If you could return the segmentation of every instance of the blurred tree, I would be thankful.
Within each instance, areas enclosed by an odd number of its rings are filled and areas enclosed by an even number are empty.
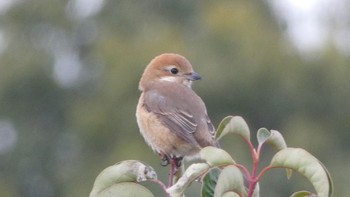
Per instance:
[[[350,108],[349,57],[338,51],[331,42],[317,57],[307,59],[300,57],[293,46],[285,40],[282,29],[267,2],[253,0],[217,1],[213,2],[195,1],[150,1],[146,2],[90,0],[50,1],[31,0],[27,1],[15,1],[6,9],[0,9],[1,20],[0,25],[0,57],[0,123],[6,121],[14,125],[10,133],[18,137],[11,148],[0,150],[0,192],[6,196],[85,196],[89,193],[96,175],[107,166],[122,160],[131,159],[142,160],[155,167],[159,165],[159,160],[146,145],[139,134],[134,114],[139,93],[137,87],[142,70],[153,57],[164,52],[176,52],[186,56],[204,79],[193,86],[207,104],[209,114],[216,126],[223,117],[230,114],[241,115],[253,126],[252,131],[260,127],[281,130],[289,145],[305,148],[322,160],[334,176],[336,196],[344,196],[350,191],[346,185],[350,172],[345,164],[348,160],[350,133],[349,114]],[[236,147],[235,155],[242,154],[236,141],[224,141],[223,145]],[[0,128],[0,145],[6,140],[5,130]],[[167,176],[167,169],[159,167],[158,171],[164,180]],[[197,196],[196,189],[199,185],[194,185],[188,196]],[[262,191],[263,196],[277,196],[273,191]],[[282,183],[278,194],[293,191],[285,188]],[[280,184],[276,177],[265,184]]]

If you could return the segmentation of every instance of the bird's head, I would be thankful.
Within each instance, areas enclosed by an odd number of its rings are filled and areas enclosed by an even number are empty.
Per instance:
[[[156,57],[149,63],[144,72],[140,81],[139,85],[139,89],[142,91],[149,85],[153,83],[158,83],[163,81],[167,81],[187,86],[187,87],[191,87],[192,81],[202,79],[198,73],[194,72],[191,63],[184,57],[180,55],[171,53],[166,53],[160,55]]]

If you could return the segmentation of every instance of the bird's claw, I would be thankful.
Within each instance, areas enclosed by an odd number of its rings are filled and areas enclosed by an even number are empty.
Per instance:
[[[172,158],[174,162],[176,167],[178,168],[181,167],[182,162],[183,158],[184,157],[174,157]]]
[[[161,158],[161,164],[160,165],[164,167],[170,164],[170,160],[168,156],[166,155],[164,155],[160,154]]]

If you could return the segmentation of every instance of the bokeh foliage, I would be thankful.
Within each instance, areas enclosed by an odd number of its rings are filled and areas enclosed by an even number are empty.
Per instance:
[[[6,47],[0,54],[0,120],[12,123],[17,134],[16,143],[9,150],[0,152],[0,193],[5,196],[87,196],[98,173],[107,166],[122,160],[135,159],[144,161],[155,167],[161,179],[166,180],[168,169],[159,167],[159,159],[147,146],[139,134],[134,114],[139,94],[138,81],[144,68],[153,57],[164,52],[175,52],[186,56],[192,63],[196,71],[202,75],[203,80],[194,84],[194,88],[206,103],[210,117],[216,126],[223,117],[232,114],[243,116],[254,131],[262,126],[281,131],[290,146],[305,148],[325,164],[333,176],[335,187],[334,196],[346,196],[350,191],[347,180],[350,176],[349,161],[350,119],[350,88],[349,84],[350,66],[350,57],[338,52],[330,42],[321,52],[302,57],[286,39],[281,26],[266,1],[251,0],[217,1],[104,1],[100,11],[90,15],[79,15],[75,1],[47,0],[18,1],[9,9],[1,13],[0,29],[5,38]],[[290,180],[296,187],[291,189],[289,184],[284,184],[284,170],[281,175],[262,182],[261,188],[267,188],[263,183],[281,185],[276,193],[297,191],[304,184]],[[224,140],[222,146],[234,147],[235,152],[240,152],[240,147],[233,141]],[[261,190],[262,196],[275,196],[274,191]],[[0,143],[6,142],[6,136],[0,136]],[[194,191],[199,185],[192,185]]]

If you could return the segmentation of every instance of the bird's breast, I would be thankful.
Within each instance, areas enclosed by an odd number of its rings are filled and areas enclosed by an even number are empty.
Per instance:
[[[159,119],[157,115],[151,111],[147,110],[144,104],[144,94],[142,94],[139,100],[138,107],[137,105],[136,115],[137,121],[140,131],[146,142],[154,151],[158,153],[162,153],[167,155],[182,156],[193,154],[199,151],[199,147],[195,147],[184,140],[173,132],[162,123]]]

